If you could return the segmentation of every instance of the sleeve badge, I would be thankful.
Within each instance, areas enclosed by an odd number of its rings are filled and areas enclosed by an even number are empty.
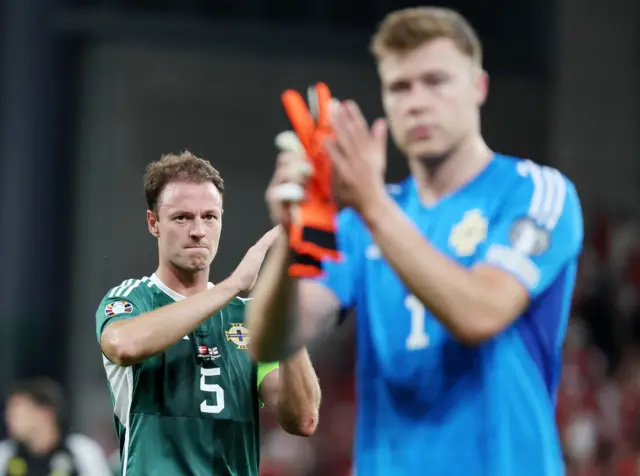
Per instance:
[[[121,314],[131,313],[133,311],[133,307],[131,303],[127,301],[116,301],[108,304],[105,308],[105,316],[112,317]]]

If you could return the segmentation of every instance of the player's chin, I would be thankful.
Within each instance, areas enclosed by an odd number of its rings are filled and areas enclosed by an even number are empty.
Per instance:
[[[447,149],[441,142],[434,139],[429,139],[427,140],[413,141],[406,145],[406,153],[409,157],[418,159],[424,162],[428,162],[440,160],[446,155]]]
[[[204,257],[192,260],[191,265],[191,267],[195,270],[200,271],[205,269],[210,265],[211,261],[207,255],[206,257]]]
[[[192,256],[185,260],[181,263],[180,267],[186,271],[195,272],[204,270],[208,267],[212,260],[210,258],[208,252],[205,256],[205,253],[201,253],[197,256]]]

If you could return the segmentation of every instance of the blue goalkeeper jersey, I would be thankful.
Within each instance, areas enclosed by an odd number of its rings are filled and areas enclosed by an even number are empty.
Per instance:
[[[370,233],[354,211],[346,208],[339,214],[338,244],[345,257],[341,263],[323,263],[326,274],[320,281],[335,293],[344,309],[354,308],[357,318],[357,375],[358,413],[356,429],[355,461],[357,474],[369,476],[408,475],[450,476],[564,476],[563,456],[555,421],[555,400],[561,372],[562,345],[567,324],[578,259],[583,239],[583,221],[579,199],[573,184],[557,170],[527,161],[498,154],[475,179],[431,208],[421,204],[413,178],[389,187],[389,193],[431,244],[466,269],[483,263],[497,267],[517,278],[530,294],[530,306],[505,331],[475,347],[461,344],[404,285],[372,239]]]

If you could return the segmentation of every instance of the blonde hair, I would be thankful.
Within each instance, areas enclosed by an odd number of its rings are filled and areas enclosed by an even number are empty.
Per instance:
[[[218,170],[213,167],[209,161],[198,157],[187,150],[179,154],[168,154],[164,155],[158,160],[153,162],[148,165],[144,177],[144,188],[146,200],[149,210],[156,211],[158,198],[167,184],[171,182],[184,182],[193,183],[212,182],[222,196],[224,192],[224,182]]]
[[[391,13],[385,17],[371,41],[370,50],[378,62],[390,54],[398,54],[402,55],[410,52],[430,41],[441,38],[451,39],[461,52],[465,54],[478,64],[482,64],[483,56],[481,43],[475,31],[466,19],[454,10],[436,7],[416,7],[399,10]]]

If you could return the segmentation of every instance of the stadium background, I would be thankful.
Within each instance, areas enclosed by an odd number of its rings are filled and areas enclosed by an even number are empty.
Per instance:
[[[357,99],[370,119],[381,112],[377,78],[366,48],[371,32],[387,11],[415,4],[399,0],[83,0],[1,0],[0,5],[0,309],[0,391],[21,377],[46,374],[62,382],[69,395],[73,427],[97,439],[108,453],[116,450],[107,389],[94,329],[94,310],[104,292],[127,277],[149,274],[155,268],[156,246],[146,231],[141,179],[145,164],[165,153],[188,149],[213,161],[227,182],[223,239],[212,277],[222,279],[269,225],[262,196],[274,161],[273,136],[286,126],[278,95],[287,87],[302,89],[317,80],[327,81],[337,96]],[[484,129],[492,147],[556,166],[576,183],[586,211],[588,233],[569,336],[558,414],[572,475],[631,475],[640,453],[640,351],[640,251],[635,223],[640,216],[640,4],[635,0],[454,0],[440,4],[458,9],[470,18],[484,40],[492,87],[484,113]],[[353,410],[351,322],[314,353],[325,393],[318,434],[307,440],[284,436],[265,417],[263,461],[264,475],[348,474]],[[388,174],[392,181],[406,174],[404,161],[392,153]]]

